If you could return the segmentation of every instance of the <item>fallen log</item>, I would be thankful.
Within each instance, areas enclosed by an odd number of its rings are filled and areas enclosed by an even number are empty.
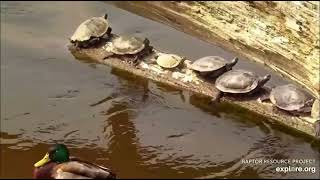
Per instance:
[[[209,82],[198,77],[188,71],[188,60],[185,61],[184,66],[181,68],[171,71],[152,68],[155,55],[162,52],[153,49],[152,53],[140,60],[140,64],[136,65],[126,62],[122,57],[114,57],[111,52],[107,51],[104,45],[96,47],[85,49],[76,48],[73,44],[67,46],[76,59],[85,59],[90,60],[116,68],[153,81],[161,83],[194,93],[196,95],[200,95],[208,97],[216,101],[220,94],[212,82]],[[223,96],[220,100],[234,104],[259,114],[266,117],[269,122],[280,124],[300,132],[317,139],[316,135],[315,120],[308,115],[306,116],[294,116],[286,112],[277,110],[269,103],[261,103],[257,101],[258,97],[265,91],[262,87],[261,91],[250,96],[235,97],[231,95]],[[175,74],[182,75],[180,77]],[[187,77],[193,77],[188,79]]]
[[[320,81],[319,74],[320,68],[319,7],[319,2],[313,1],[299,1],[294,2],[286,1],[231,1],[227,2],[223,1],[131,1],[121,2],[112,2],[120,8],[162,23],[211,43],[216,44],[224,48],[239,54],[251,60],[262,63],[283,75],[299,83],[309,90],[315,97],[319,98],[320,90]]]

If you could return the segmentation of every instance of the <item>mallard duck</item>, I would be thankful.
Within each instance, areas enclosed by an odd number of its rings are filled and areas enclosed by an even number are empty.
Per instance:
[[[100,166],[92,163],[81,160],[75,157],[70,157],[68,148],[62,144],[57,144],[52,147],[49,150],[46,154],[41,160],[34,164],[35,170],[34,168],[33,177],[36,179],[45,179],[43,178],[50,179],[115,179],[116,177],[115,173],[111,172],[111,170],[105,167]]]

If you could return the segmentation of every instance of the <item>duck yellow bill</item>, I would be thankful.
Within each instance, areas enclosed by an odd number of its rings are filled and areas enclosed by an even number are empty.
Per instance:
[[[50,153],[46,153],[46,154],[41,160],[34,164],[34,167],[38,167],[42,166],[50,161],[49,154]]]

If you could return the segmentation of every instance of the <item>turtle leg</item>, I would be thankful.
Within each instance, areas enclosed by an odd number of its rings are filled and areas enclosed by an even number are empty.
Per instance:
[[[109,27],[106,33],[101,37],[102,39],[107,40],[110,38],[110,33],[111,35],[112,28]]]
[[[111,34],[112,30],[112,28],[110,26],[107,30],[106,34],[109,36]]]
[[[305,106],[312,107],[313,104],[315,100],[313,99],[308,99],[310,100],[306,101]]]
[[[264,89],[264,91],[257,100],[260,104],[261,103],[270,99],[271,88],[265,87],[264,87],[263,91]]]
[[[76,49],[80,49],[81,47],[80,48],[80,43],[76,41],[74,44],[76,48]]]
[[[138,56],[134,56],[133,60],[133,64],[134,66],[138,66],[140,62]]]
[[[216,97],[211,99],[211,103],[210,104],[220,103],[221,102],[221,98],[223,97],[225,93],[221,91],[219,91],[217,96]]]
[[[134,66],[135,66],[135,58],[134,58],[130,56],[128,57],[129,56],[124,56],[124,58],[125,62],[126,62],[131,65]]]
[[[312,109],[312,107],[308,106],[306,106],[302,108],[297,112],[304,113],[310,113]]]
[[[86,42],[79,42],[78,44],[80,48],[87,48],[91,45],[89,45],[89,41],[84,41]]]
[[[298,110],[300,111],[297,112],[304,113],[310,113],[312,109],[312,106],[314,99],[309,99],[309,100],[305,102],[305,106]]]
[[[148,52],[149,54],[153,52],[153,46],[148,46]]]
[[[95,38],[90,38],[92,39],[88,40],[88,44],[87,42],[88,46],[90,46],[94,45],[98,43],[100,38],[96,37],[93,37]]]

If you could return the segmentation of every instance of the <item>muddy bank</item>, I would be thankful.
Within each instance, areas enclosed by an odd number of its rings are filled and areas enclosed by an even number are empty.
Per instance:
[[[319,38],[319,4],[315,2],[228,2],[197,1],[185,2],[180,1],[172,2],[159,1],[155,2],[150,1],[138,2],[111,2],[121,8],[140,15],[165,24],[197,37],[208,42],[213,43],[242,55],[251,60],[262,63],[283,75],[299,83],[313,93],[315,97],[319,97]]]

